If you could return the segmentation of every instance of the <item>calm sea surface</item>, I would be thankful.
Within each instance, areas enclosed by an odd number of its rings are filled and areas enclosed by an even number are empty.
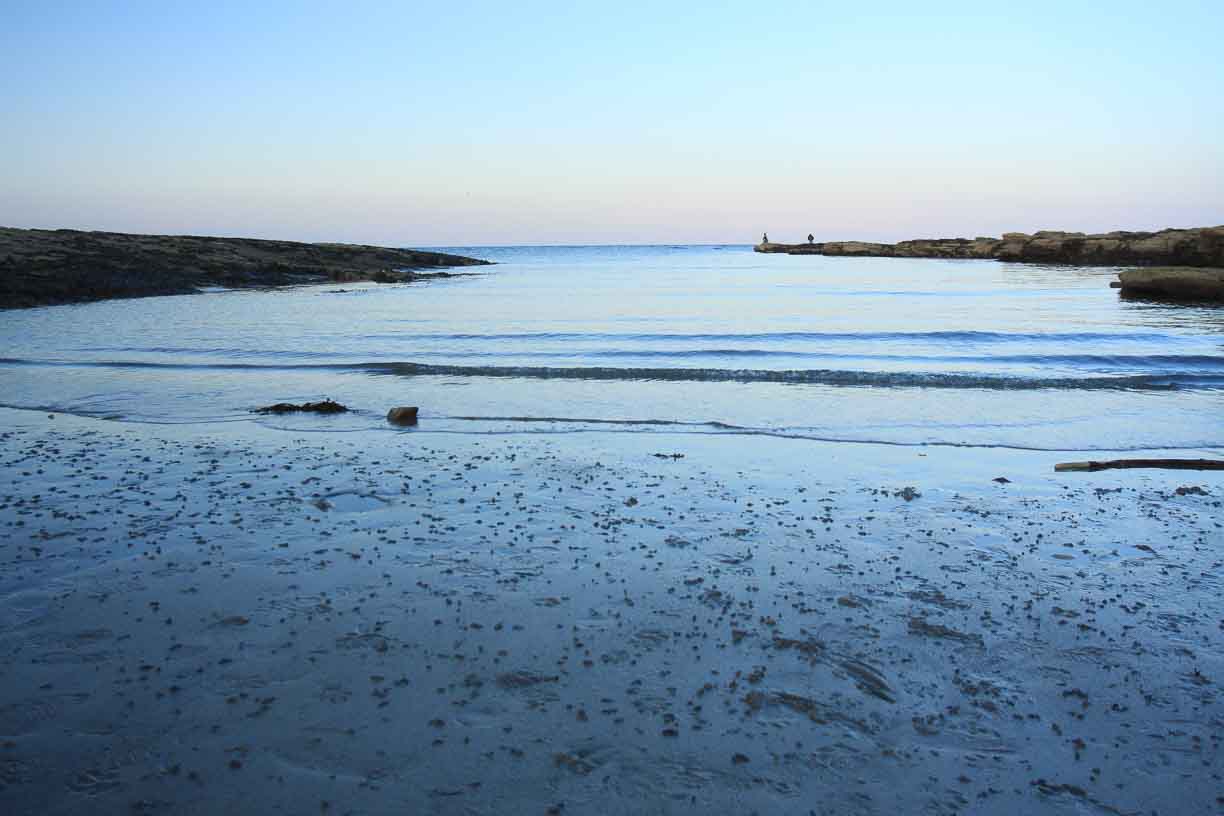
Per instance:
[[[1203,449],[1224,447],[1224,309],[1126,302],[1107,286],[1117,270],[1003,264],[987,261],[822,258],[754,254],[748,246],[450,248],[499,263],[470,276],[409,286],[339,285],[276,291],[238,291],[0,312],[0,403],[143,422],[249,422],[293,430],[327,432],[385,426],[384,414],[391,405],[420,405],[422,431],[469,433],[578,433],[593,429],[631,433],[765,434],[837,440],[1078,450]],[[272,402],[313,400],[328,396],[359,410],[342,417],[254,416],[249,409]]]

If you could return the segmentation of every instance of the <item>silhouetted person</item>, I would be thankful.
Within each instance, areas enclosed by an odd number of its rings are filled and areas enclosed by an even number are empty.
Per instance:
[[[810,232],[807,237],[808,243],[811,244],[814,242],[814,237]]]
[[[769,243],[769,241],[767,233],[763,233],[762,241],[763,245]]]

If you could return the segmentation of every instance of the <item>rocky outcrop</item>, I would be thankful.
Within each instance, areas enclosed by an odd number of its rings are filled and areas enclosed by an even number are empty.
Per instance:
[[[1224,266],[1224,226],[1191,229],[1171,229],[1153,233],[1120,231],[1102,234],[1090,234],[1063,232],[1038,232],[1031,236],[1020,234],[1005,234],[995,254],[999,260],[1008,261],[1059,263],[1082,265],[1135,265]]]
[[[992,259],[1000,261],[1086,265],[1143,265],[1224,267],[1224,226],[1188,229],[1169,229],[1157,232],[1136,232],[1120,231],[1100,234],[1054,231],[1041,231],[1034,233],[1006,233],[999,237],[921,239],[889,244],[849,241],[800,244],[761,244],[755,248],[757,252],[841,256]]]
[[[778,244],[761,245],[755,248],[759,252],[778,252],[795,255],[819,255],[861,257],[961,258],[991,259],[1002,240],[987,238],[965,239],[945,238],[941,239],[919,239],[890,244],[856,241],[844,241],[790,245]]]
[[[1224,268],[1160,267],[1125,270],[1120,273],[1117,285],[1123,295],[1136,297],[1196,301],[1224,302]]]
[[[158,236],[66,230],[27,230],[0,227],[0,309],[117,298],[192,293],[203,287],[265,287],[340,281],[401,282],[451,274],[427,270],[488,264],[487,261],[443,253],[362,245],[193,236]]]

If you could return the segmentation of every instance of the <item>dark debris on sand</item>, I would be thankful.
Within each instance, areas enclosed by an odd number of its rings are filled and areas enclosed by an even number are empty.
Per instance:
[[[309,402],[301,404],[285,403],[278,403],[252,410],[254,413],[265,414],[274,414],[278,415],[299,412],[305,412],[323,414],[336,414],[351,411],[348,407],[329,399],[317,402]]]

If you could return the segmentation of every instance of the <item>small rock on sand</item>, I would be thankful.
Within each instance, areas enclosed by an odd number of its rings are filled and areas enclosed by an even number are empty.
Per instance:
[[[388,422],[399,425],[414,425],[417,423],[418,411],[418,407],[414,406],[401,406],[390,409],[387,415]]]

